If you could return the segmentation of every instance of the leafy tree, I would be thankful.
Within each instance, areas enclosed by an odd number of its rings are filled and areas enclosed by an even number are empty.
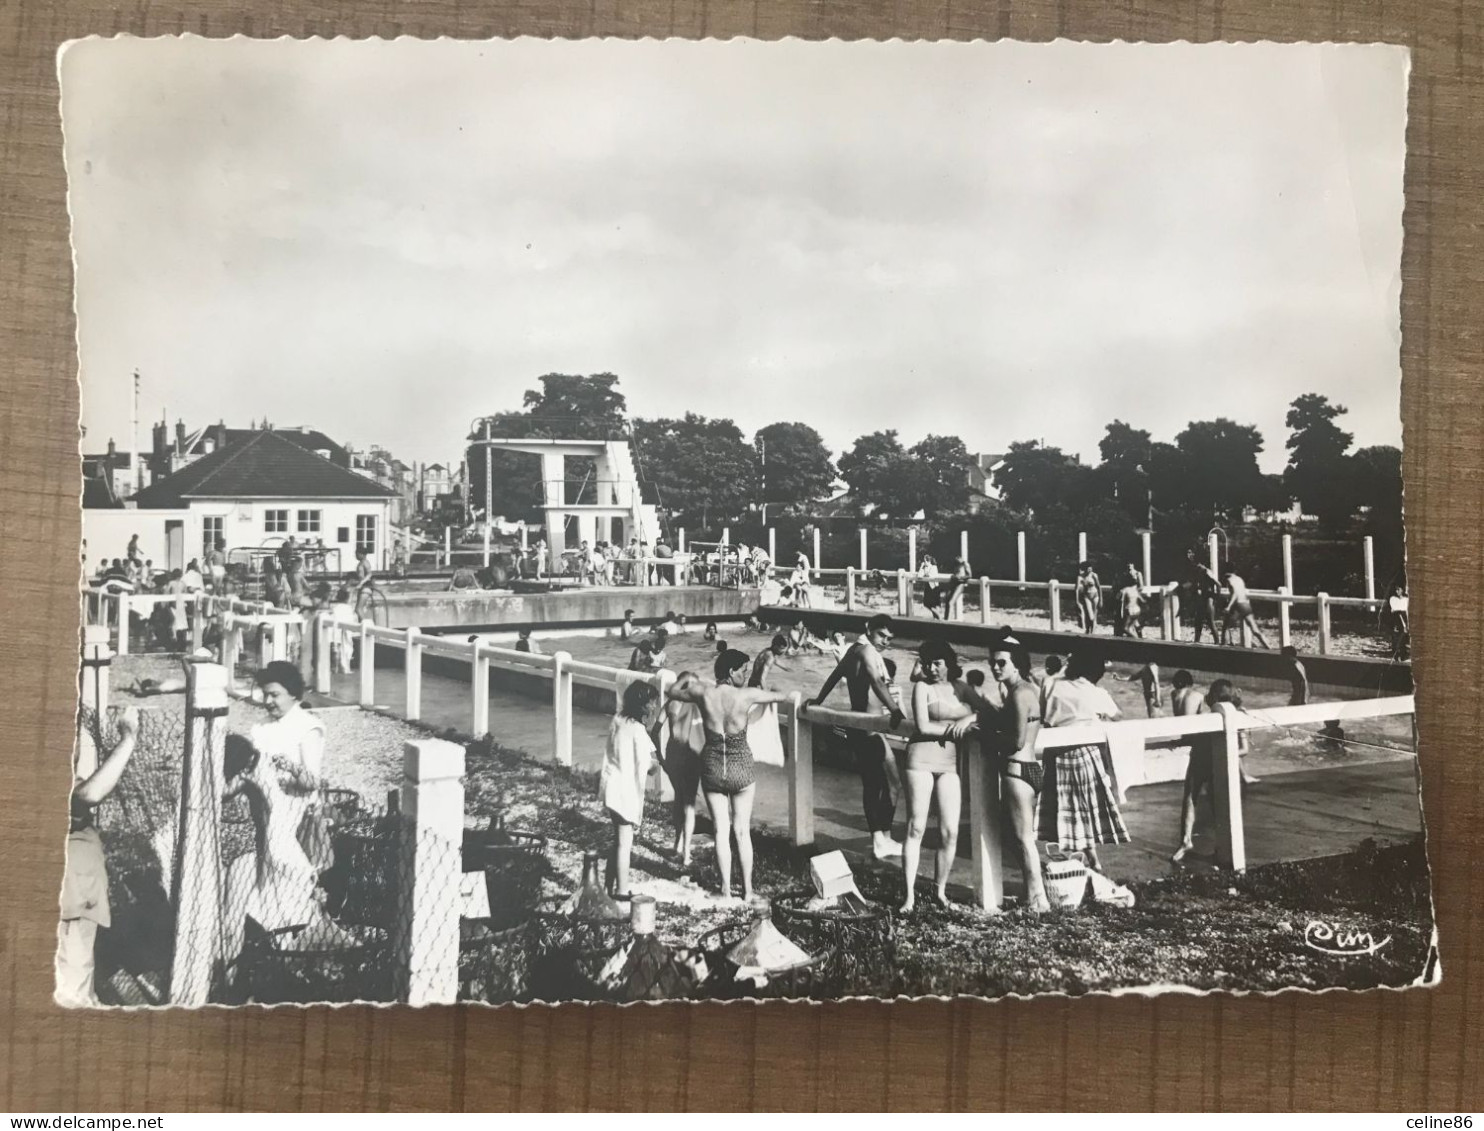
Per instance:
[[[736,519],[757,496],[757,468],[755,452],[733,420],[686,414],[684,418],[634,421],[634,440],[641,453],[640,472],[645,493],[673,516],[698,516],[704,528],[713,518]]]
[[[839,461],[839,473],[846,481],[858,504],[875,506],[879,512],[895,517],[910,516],[916,508],[908,509],[916,494],[906,482],[909,460],[895,430],[875,432],[858,438],[850,450],[842,455]]]
[[[1238,424],[1224,417],[1212,421],[1194,421],[1176,437],[1176,445],[1182,457],[1181,480],[1175,487],[1175,500],[1195,515],[1210,515],[1214,521],[1239,522],[1246,506],[1260,506],[1272,496],[1258,465],[1257,458],[1265,443],[1256,427]]]
[[[1037,441],[1012,442],[1001,467],[993,475],[1005,505],[1037,515],[1050,507],[1059,506],[1069,509],[1080,509],[1098,495],[1097,477],[1093,469],[1082,465],[1078,459],[1055,447],[1044,446]]]
[[[541,390],[528,390],[523,397],[525,415],[540,436],[569,439],[618,439],[626,435],[626,399],[616,389],[619,379],[610,372],[588,376],[549,374],[540,377]]]
[[[1137,524],[1147,524],[1151,518],[1151,487],[1153,450],[1154,446],[1149,431],[1134,428],[1119,419],[1106,426],[1106,433],[1099,445],[1102,462],[1098,470],[1108,496],[1116,500],[1123,511]]]
[[[800,504],[829,498],[837,474],[823,440],[815,429],[805,424],[778,422],[759,429],[755,438],[761,461],[761,496],[765,503]]]
[[[973,461],[963,441],[955,436],[930,435],[909,450],[909,485],[916,498],[906,500],[909,505],[915,501],[910,513],[922,510],[928,518],[961,511],[966,508],[969,495],[968,477]]]
[[[1348,411],[1345,406],[1331,404],[1328,397],[1308,392],[1291,403],[1285,422],[1291,433],[1286,443],[1289,459],[1283,476],[1289,493],[1299,500],[1305,512],[1313,514],[1326,526],[1336,528],[1352,516],[1358,504],[1355,479],[1346,454],[1353,440],[1353,435],[1342,430],[1334,421]]]

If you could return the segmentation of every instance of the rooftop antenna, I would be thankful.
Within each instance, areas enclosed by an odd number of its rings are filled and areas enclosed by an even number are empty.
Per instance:
[[[131,495],[140,489],[140,465],[138,443],[138,417],[140,382],[140,374],[137,368],[133,371],[132,380],[131,411],[131,456],[130,479],[133,485]]]

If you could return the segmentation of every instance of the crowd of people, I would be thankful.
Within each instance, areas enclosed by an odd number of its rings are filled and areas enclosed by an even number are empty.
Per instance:
[[[794,639],[798,629],[777,633],[755,658],[719,639],[715,622],[707,623],[703,637],[716,646],[712,680],[684,671],[662,698],[651,684],[642,704],[626,695],[607,753],[601,795],[615,826],[612,892],[625,896],[634,826],[642,819],[642,805],[633,805],[631,785],[650,773],[666,772],[675,791],[673,850],[682,868],[690,866],[698,797],[714,819],[722,896],[733,892],[732,860],[736,860],[743,898],[753,897],[750,821],[759,762],[783,763],[775,706],[789,697],[769,684],[778,660],[811,649],[836,654],[837,662],[810,703],[823,704],[843,681],[852,712],[887,716],[882,729],[845,728],[851,759],[861,778],[863,815],[876,859],[902,859],[904,913],[915,909],[924,840],[934,812],[937,820],[933,899],[945,903],[957,842],[968,757],[985,757],[999,770],[1005,815],[1026,881],[1026,907],[1037,912],[1049,908],[1042,877],[1043,845],[1081,854],[1092,869],[1101,871],[1100,848],[1129,841],[1111,761],[1102,743],[1036,749],[1040,730],[1116,720],[1122,711],[1101,683],[1111,673],[1094,649],[1077,649],[1068,659],[1050,654],[1037,671],[1026,648],[1007,629],[988,651],[987,670],[965,671],[961,657],[946,642],[926,641],[915,652],[905,698],[889,650],[896,628],[890,615],[879,614],[855,641]],[[1230,680],[1218,679],[1203,693],[1185,669],[1174,672],[1167,697],[1158,664],[1148,663],[1132,674],[1112,678],[1139,684],[1147,714],[1193,715],[1242,701]],[[1197,802],[1210,791],[1215,754],[1210,736],[1196,736],[1192,745],[1180,816],[1178,862],[1191,852]],[[658,626],[635,642],[630,670],[652,672],[662,668],[667,632]],[[1308,675],[1294,648],[1284,648],[1281,662],[1296,705],[1309,701]],[[905,839],[893,837],[898,807],[905,802]],[[902,754],[895,753],[884,730],[906,738]],[[621,719],[646,727],[647,747]],[[662,746],[658,723],[670,724]]]

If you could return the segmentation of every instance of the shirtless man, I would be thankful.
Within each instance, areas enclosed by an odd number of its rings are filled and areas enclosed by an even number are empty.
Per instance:
[[[379,591],[374,574],[369,551],[364,551],[357,557],[356,580],[355,614],[357,619],[364,619],[364,607],[369,601],[373,591]]]
[[[1222,630],[1222,642],[1226,643],[1228,633],[1234,621],[1238,627],[1246,626],[1254,639],[1264,650],[1270,647],[1257,625],[1253,612],[1247,587],[1243,579],[1233,571],[1232,567],[1228,562],[1223,571],[1222,578],[1229,590],[1229,597],[1224,614]]]
[[[767,688],[767,679],[777,660],[789,652],[789,641],[783,634],[773,636],[770,647],[760,652],[754,660],[748,686],[754,688]]]
[[[872,695],[891,716],[893,724],[900,723],[905,715],[892,697],[881,650],[893,639],[893,620],[888,614],[878,614],[869,620],[866,631],[846,652],[811,703],[822,705],[842,678],[846,681],[852,710],[863,713],[870,710]],[[879,859],[902,855],[902,844],[892,838],[891,831],[896,805],[886,764],[888,749],[871,732],[851,730],[850,738],[862,778],[865,819],[873,842],[873,854]]]
[[[1194,620],[1194,642],[1200,643],[1202,626],[1209,629],[1213,643],[1220,643],[1214,623],[1215,603],[1220,590],[1220,584],[1208,566],[1201,562],[1194,551],[1187,551],[1187,558],[1193,574]]]
[[[1210,746],[1213,736],[1202,734],[1193,737],[1182,797],[1180,835],[1181,842],[1171,861],[1178,863],[1193,850],[1193,835],[1196,807],[1200,792],[1212,785],[1213,761]],[[1172,678],[1172,710],[1175,717],[1198,715],[1206,710],[1204,700],[1194,685],[1190,672],[1181,668]]]
[[[700,707],[705,736],[702,758],[701,786],[716,829],[715,845],[720,879],[720,896],[731,897],[731,838],[735,835],[744,901],[753,901],[752,873],[753,855],[750,825],[756,783],[753,761],[746,737],[753,708],[786,702],[792,697],[787,693],[745,687],[751,662],[746,653],[730,650],[717,657],[715,665],[716,686],[708,686],[693,676],[683,676],[667,690],[666,700],[694,704]]]
[[[1142,598],[1140,586],[1133,581],[1121,587],[1118,594],[1119,601],[1117,630],[1117,635],[1142,637]]]

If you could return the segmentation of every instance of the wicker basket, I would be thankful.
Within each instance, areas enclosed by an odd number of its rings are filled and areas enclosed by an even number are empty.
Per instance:
[[[528,1000],[531,964],[531,946],[535,922],[529,918],[513,926],[497,928],[491,920],[461,920],[459,999],[496,1003]]]
[[[531,949],[529,990],[532,996],[539,1001],[595,1000],[605,996],[596,977],[606,963],[633,936],[629,919],[586,919],[553,912],[538,912],[534,919],[534,933]]]
[[[1076,908],[1084,901],[1089,879],[1089,869],[1082,854],[1062,852],[1055,844],[1047,848],[1047,861],[1044,867],[1045,886],[1049,902],[1056,908]]]
[[[895,933],[890,911],[884,905],[870,904],[862,911],[838,909],[809,910],[807,906],[814,896],[813,892],[802,892],[773,899],[773,919],[776,926],[805,950],[823,959],[813,981],[812,996],[831,998],[850,996],[879,996],[890,993],[895,973]]]
[[[463,867],[466,872],[483,871],[485,875],[491,927],[502,930],[528,921],[536,911],[547,866],[547,838],[539,834],[509,830],[492,821],[489,829],[482,831],[466,830],[463,840]]]
[[[695,995],[698,999],[732,1000],[745,998],[798,999],[820,998],[823,992],[818,985],[827,964],[828,954],[817,954],[805,962],[781,969],[768,972],[766,984],[759,986],[751,981],[737,981],[738,967],[727,956],[752,928],[752,921],[741,920],[723,924],[703,934],[696,947],[704,954],[710,973]]]

